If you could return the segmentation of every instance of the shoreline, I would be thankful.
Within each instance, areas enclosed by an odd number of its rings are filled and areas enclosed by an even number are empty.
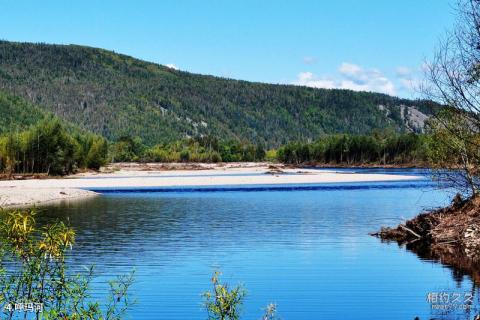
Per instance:
[[[0,207],[27,206],[42,204],[57,201],[87,198],[99,194],[93,191],[105,189],[138,188],[202,187],[225,186],[231,186],[288,185],[296,184],[300,185],[361,182],[383,182],[417,180],[422,178],[417,176],[367,173],[338,172],[334,170],[320,170],[267,163],[194,164],[166,164],[159,163],[151,164],[144,164],[134,163],[110,165],[99,172],[85,172],[61,178],[20,180],[6,180],[0,181]]]
[[[7,209],[44,205],[57,202],[72,201],[82,200],[99,196],[97,192],[82,189],[72,188],[21,188],[13,186],[11,187],[0,187],[0,208]]]
[[[453,200],[451,204],[445,207],[424,212],[394,227],[382,227],[379,231],[369,234],[378,238],[383,242],[394,242],[423,258],[436,261],[462,271],[471,276],[474,283],[480,284],[480,197],[462,199],[458,194]]]

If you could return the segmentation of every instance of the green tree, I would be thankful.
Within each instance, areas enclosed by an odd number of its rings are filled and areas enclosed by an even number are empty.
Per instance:
[[[108,146],[106,140],[101,137],[95,136],[91,138],[92,140],[91,144],[85,159],[86,164],[87,168],[98,170],[102,166],[106,164],[107,162],[108,150]]]
[[[145,147],[142,143],[141,139],[138,137],[123,136],[116,141],[112,146],[111,151],[111,157],[112,162],[122,162],[139,161],[143,154]]]

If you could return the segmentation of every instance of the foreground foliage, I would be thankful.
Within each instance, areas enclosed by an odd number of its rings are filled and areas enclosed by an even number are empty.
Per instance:
[[[208,320],[239,320],[241,317],[242,308],[246,293],[245,289],[239,285],[232,288],[226,283],[221,282],[219,272],[215,272],[212,277],[211,281],[212,283],[212,290],[203,293],[204,301],[204,305],[208,315]],[[265,308],[265,312],[261,320],[273,320],[278,319],[276,315],[276,304],[270,304]]]
[[[1,211],[0,237],[2,241],[0,245],[0,310],[3,314],[2,319],[83,319],[121,319],[125,314],[131,303],[127,292],[133,281],[133,274],[121,277],[114,281],[110,281],[110,294],[104,305],[93,300],[90,294],[90,285],[93,275],[93,268],[88,268],[86,272],[74,274],[67,266],[67,251],[72,250],[75,240],[75,232],[63,223],[59,222],[38,228],[36,223],[34,210]],[[21,311],[16,310],[19,305],[25,306],[34,305],[33,309],[25,308]]]

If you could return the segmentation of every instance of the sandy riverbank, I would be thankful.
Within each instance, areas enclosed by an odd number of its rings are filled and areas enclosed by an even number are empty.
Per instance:
[[[44,204],[55,202],[67,201],[77,199],[82,199],[97,196],[99,195],[94,192],[80,189],[70,188],[63,188],[53,187],[45,188],[22,186],[10,186],[6,187],[2,186],[0,189],[0,208],[20,207]]]
[[[84,173],[57,179],[25,180],[10,180],[0,181],[0,203],[3,207],[18,205],[30,205],[65,199],[88,197],[96,194],[85,190],[100,188],[111,188],[126,187],[130,188],[141,187],[211,186],[220,185],[264,185],[287,184],[309,184],[382,181],[397,181],[419,179],[415,176],[380,174],[366,174],[343,172],[336,172],[335,170],[321,171],[311,169],[291,168],[285,166],[262,163],[232,163],[227,165],[219,164],[196,164],[192,167],[179,164],[121,164],[114,167],[107,167],[104,172],[96,173]]]

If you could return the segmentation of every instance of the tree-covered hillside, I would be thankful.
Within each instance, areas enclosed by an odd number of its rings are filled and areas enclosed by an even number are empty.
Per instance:
[[[47,112],[19,97],[8,94],[0,90],[0,134],[22,130],[44,119],[48,116]]]
[[[431,111],[425,102],[400,99],[382,94],[339,90],[316,89],[296,86],[255,83],[187,73],[101,49],[72,45],[57,45],[18,43],[0,41],[0,89],[24,98],[61,118],[113,140],[126,136],[140,136],[147,145],[177,140],[189,136],[208,134],[227,139],[247,140],[273,147],[295,140],[313,140],[326,133],[346,133],[359,134],[368,133],[375,129],[391,128],[397,131],[421,131],[423,120]]]

